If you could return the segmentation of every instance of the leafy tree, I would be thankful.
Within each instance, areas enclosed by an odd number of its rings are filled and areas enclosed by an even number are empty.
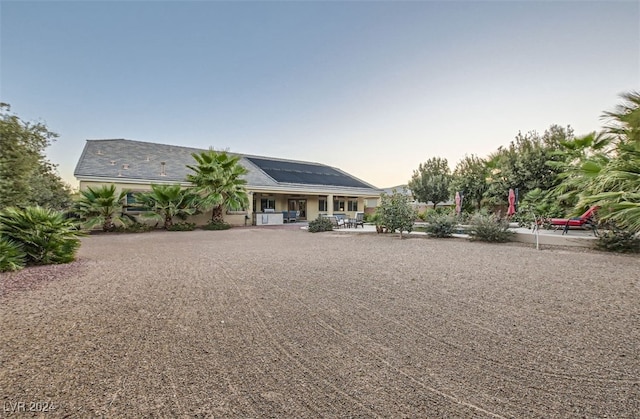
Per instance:
[[[137,203],[141,206],[150,210],[144,213],[143,216],[159,219],[164,222],[164,229],[170,229],[173,225],[173,218],[176,216],[184,220],[188,216],[195,214],[198,210],[197,208],[199,196],[190,189],[182,189],[179,184],[173,185],[163,185],[151,184],[151,191],[137,194],[135,198]]]
[[[426,203],[430,201],[433,203],[433,208],[436,208],[437,204],[448,200],[450,196],[449,186],[451,178],[450,170],[447,160],[438,157],[434,157],[419,165],[418,169],[414,171],[412,178],[407,185],[417,200]]]
[[[224,209],[239,210],[248,206],[248,196],[245,185],[246,181],[242,176],[249,172],[239,163],[240,157],[230,155],[226,152],[221,152],[210,150],[204,152],[192,154],[198,165],[187,165],[194,173],[187,176],[188,180],[195,185],[196,191],[202,199],[201,204],[203,208],[212,208],[212,214],[211,223],[223,223],[223,215]]]
[[[82,234],[77,229],[73,221],[65,217],[64,213],[55,210],[38,207],[27,207],[23,209],[9,206],[0,212],[0,235],[20,245],[22,250],[26,256],[27,263],[40,265],[66,263],[73,261],[80,244],[78,237]]]
[[[557,178],[560,169],[549,164],[550,161],[558,161],[564,159],[558,152],[561,142],[573,138],[573,131],[570,127],[564,128],[553,124],[541,137],[535,130],[526,134],[519,133],[507,148],[501,147],[487,159],[487,168],[489,172],[488,189],[485,194],[489,203],[496,205],[503,205],[507,203],[508,192],[510,188],[518,188],[521,196],[535,189],[547,190],[555,187],[559,182]]]
[[[487,179],[489,174],[485,160],[480,158],[475,155],[466,156],[458,162],[454,171],[450,185],[450,194],[455,196],[455,192],[459,192],[463,193],[463,206],[467,206],[466,203],[472,202],[477,210],[480,210],[484,195],[488,188]]]
[[[33,124],[22,120],[17,116],[10,113],[10,106],[0,102],[0,208],[11,206],[22,207],[37,205],[59,209],[65,209],[71,205],[70,188],[60,178],[56,172],[56,167],[45,159],[44,149],[59,136],[52,132],[42,123]]]
[[[417,215],[415,210],[412,207],[409,201],[409,196],[405,193],[398,192],[394,189],[391,195],[384,193],[381,194],[381,204],[377,210],[378,222],[387,227],[388,230],[392,232],[399,230],[401,239],[403,231],[412,232],[414,222]]]
[[[74,209],[74,213],[79,216],[85,227],[89,229],[102,224],[102,231],[111,231],[118,225],[127,225],[132,219],[123,213],[123,203],[128,191],[124,189],[117,194],[115,185],[111,184],[94,188],[90,187],[80,191],[80,198],[75,202]]]

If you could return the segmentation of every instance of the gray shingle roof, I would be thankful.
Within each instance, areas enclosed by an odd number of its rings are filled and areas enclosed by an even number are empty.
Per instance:
[[[111,181],[121,180],[147,182],[186,182],[187,174],[192,173],[186,166],[196,164],[192,154],[207,151],[202,149],[121,139],[107,139],[103,140],[87,140],[82,154],[73,174],[80,179],[107,179]],[[301,189],[313,189],[312,186],[319,186],[325,189],[351,189],[354,193],[379,194],[379,190],[373,186],[342,171],[322,164],[230,153],[241,156],[240,164],[249,170],[245,177],[249,187],[277,188],[290,187]],[[282,179],[275,179],[254,163],[257,162],[266,162],[268,166],[285,167],[315,167],[320,172],[339,174],[344,181],[336,186],[334,182],[313,183],[322,181],[321,177],[316,177],[287,182]]]

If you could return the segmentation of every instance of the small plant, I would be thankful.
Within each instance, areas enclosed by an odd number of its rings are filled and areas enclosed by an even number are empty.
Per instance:
[[[455,218],[447,215],[434,213],[429,215],[426,220],[428,223],[424,228],[427,234],[432,237],[441,238],[451,237],[454,232],[457,223]]]
[[[154,226],[138,222],[134,222],[127,225],[114,227],[114,232],[129,233],[142,233],[152,231],[156,229],[156,226]]]
[[[72,220],[66,219],[63,213],[54,210],[37,207],[29,207],[22,209],[9,207],[0,212],[0,235],[19,244],[26,255],[25,261],[29,264],[43,265],[48,264],[68,263],[74,260],[76,252],[80,245],[79,237],[83,234],[78,231],[75,224]]]
[[[205,230],[226,230],[231,228],[231,226],[229,223],[217,221],[209,221],[208,224],[204,225],[202,228]]]
[[[509,229],[509,225],[507,221],[498,219],[495,215],[488,215],[476,214],[471,220],[471,226],[468,232],[470,239],[474,241],[497,242],[505,242],[510,241],[513,234]]]
[[[600,232],[596,245],[598,249],[605,251],[624,253],[640,253],[640,234],[610,226],[608,226],[608,229]]]
[[[308,231],[312,233],[328,231],[333,231],[333,226],[331,220],[325,217],[319,216],[317,219],[310,221],[308,227]]]
[[[196,225],[195,223],[183,222],[179,222],[181,223],[176,223],[167,228],[168,231],[192,231],[195,229]]]
[[[22,269],[25,265],[25,261],[26,255],[19,244],[0,235],[0,272],[15,271]]]

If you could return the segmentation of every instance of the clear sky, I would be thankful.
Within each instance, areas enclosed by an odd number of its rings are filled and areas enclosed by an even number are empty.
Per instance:
[[[72,174],[86,139],[121,138],[205,148],[228,149],[234,152],[319,162],[338,167],[381,188],[405,183],[419,163],[436,156],[447,158],[451,167],[466,154],[485,156],[511,141],[519,131],[543,131],[552,124],[571,125],[579,136],[602,127],[601,112],[614,108],[622,92],[640,89],[640,2],[463,1],[348,1],[317,2],[309,1],[218,2],[212,1],[0,1],[0,100],[25,120],[44,122],[61,137],[47,152],[67,182],[77,185]]]

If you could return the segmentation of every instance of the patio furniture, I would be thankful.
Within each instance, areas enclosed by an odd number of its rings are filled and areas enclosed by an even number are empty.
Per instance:
[[[288,210],[290,211],[283,211],[283,222],[286,223],[297,222],[297,211],[293,210]]]
[[[358,212],[357,214],[356,212],[356,217],[353,222],[354,227],[357,228],[358,225],[362,226],[364,229],[364,213],[360,212]]]
[[[345,224],[344,219],[334,216],[329,216],[325,217],[328,218],[331,222],[333,226],[333,228],[340,228],[345,226]]]
[[[592,206],[584,213],[580,217],[574,218],[553,218],[548,220],[550,225],[557,229],[561,227],[563,228],[563,235],[568,233],[569,228],[574,228],[591,229],[596,237],[597,235],[597,224],[595,220],[595,214],[598,208],[597,206]]]

